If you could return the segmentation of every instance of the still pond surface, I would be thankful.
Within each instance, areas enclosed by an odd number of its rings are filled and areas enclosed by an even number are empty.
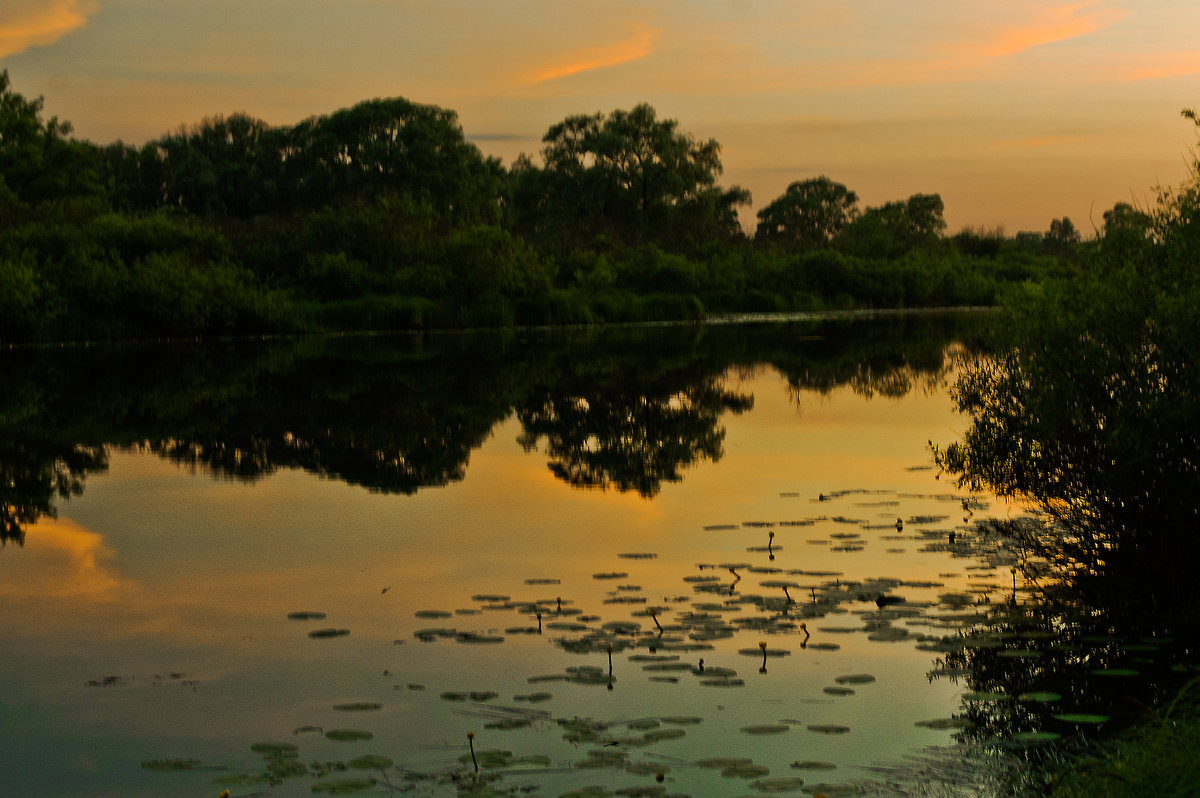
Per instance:
[[[1016,511],[937,479],[927,443],[952,441],[964,427],[947,394],[956,359],[978,319],[948,317],[557,332],[14,351],[3,355],[10,395],[3,401],[6,545],[1,549],[0,794],[55,796],[170,796],[360,794],[639,795],[853,794],[852,787],[910,783],[927,747],[952,745],[973,695],[944,663],[944,645],[987,605],[1013,599],[1016,580],[1004,551],[980,558],[969,544],[978,519]],[[963,769],[962,795],[980,793],[970,766]]]

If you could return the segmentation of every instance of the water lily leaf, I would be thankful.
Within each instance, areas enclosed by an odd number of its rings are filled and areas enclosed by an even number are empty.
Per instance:
[[[1062,734],[1050,731],[1027,731],[1017,733],[1012,736],[1015,741],[1026,743],[1037,743],[1048,742],[1059,739]]]
[[[593,579],[600,580],[610,580],[628,578],[628,572],[604,572],[602,573],[596,573],[592,575]]]
[[[789,766],[795,769],[806,770],[832,770],[837,768],[836,764],[824,761],[818,761],[807,760],[794,762]]]
[[[518,695],[514,696],[514,700],[519,701],[523,701],[531,703],[537,703],[549,700],[553,697],[551,693],[545,692],[537,692],[525,695]]]
[[[1083,713],[1063,713],[1065,714],[1054,715],[1055,719],[1068,723],[1083,725],[1090,725],[1103,723],[1109,720],[1110,716],[1101,714]]]
[[[512,751],[493,749],[476,750],[473,755],[470,751],[459,756],[458,761],[464,763],[472,763],[472,756],[480,768],[495,769],[507,767],[514,757]]]
[[[314,630],[307,633],[310,638],[319,639],[339,637],[351,634],[348,629],[341,629],[329,628]]]
[[[393,760],[385,756],[377,755],[364,755],[350,760],[346,763],[350,768],[366,770],[375,769],[384,769],[393,766]]]
[[[169,758],[165,759],[161,759],[147,760],[140,763],[143,769],[155,771],[178,771],[193,770],[201,765],[200,760],[188,758]]]
[[[347,729],[333,729],[325,733],[325,738],[337,741],[353,741],[370,740],[374,736],[372,732],[363,730]]]
[[[760,657],[764,656],[771,657],[781,657],[790,655],[790,650],[769,648],[765,649],[761,648],[749,648],[739,649],[738,653],[743,655]]]
[[[841,725],[831,724],[812,724],[805,727],[810,731],[817,733],[833,735],[834,734],[843,734],[850,731],[850,727]]]
[[[716,758],[708,758],[696,761],[695,763],[698,767],[721,770],[729,767],[752,764],[753,760],[748,758],[732,757],[733,758],[721,757]]]
[[[828,686],[823,688],[823,692],[831,695],[844,696],[854,695],[856,691],[851,688],[835,686]]]
[[[741,763],[728,766],[721,770],[721,775],[730,778],[740,778],[751,779],[769,775],[770,769],[765,766],[755,764],[751,763]]]
[[[453,616],[452,612],[441,610],[419,610],[414,613],[415,617],[429,619],[448,618]]]
[[[337,704],[333,706],[333,710],[354,712],[359,711],[374,711],[382,709],[382,704],[371,702],[353,702],[351,703]]]
[[[751,782],[748,786],[757,791],[770,793],[791,791],[801,788],[804,783],[803,779],[782,777],[762,779]]]
[[[510,596],[504,595],[478,594],[471,597],[473,601],[484,603],[502,603],[510,600]]]
[[[790,726],[783,724],[762,724],[742,727],[740,730],[744,733],[754,735],[764,735],[784,733],[790,730]]]
[[[460,643],[473,644],[491,644],[502,643],[505,639],[503,636],[485,635],[467,632],[460,632],[455,635],[455,640]]]
[[[817,783],[808,785],[803,788],[805,793],[815,796],[825,796],[825,798],[849,798],[849,796],[856,796],[861,794],[859,787],[852,784],[839,784]]]
[[[288,613],[287,617],[292,620],[317,620],[326,618],[326,613],[317,611],[298,611],[294,612]]]
[[[939,718],[914,722],[915,726],[923,727],[938,730],[961,728],[965,728],[970,726],[971,722],[968,718],[960,717],[954,717],[950,718]]]
[[[839,684],[863,684],[875,682],[877,678],[869,674],[850,674],[839,676],[834,679]]]

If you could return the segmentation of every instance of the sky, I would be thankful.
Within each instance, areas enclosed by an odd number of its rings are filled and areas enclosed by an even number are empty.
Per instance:
[[[98,143],[141,143],[209,117],[241,112],[284,126],[377,97],[402,97],[455,110],[469,140],[509,165],[519,153],[538,154],[545,130],[571,114],[613,111],[645,101],[699,140],[714,138],[722,145],[723,185],[741,185],[754,195],[744,221],[796,181],[825,175],[857,192],[863,205],[872,206],[926,192],[943,196],[950,233],[963,228],[1045,231],[1052,219],[1069,216],[1086,236],[1116,202],[1151,205],[1156,185],[1178,185],[1194,159],[1197,129],[1178,112],[1200,105],[1200,4],[1192,0],[1089,0],[1065,3],[1016,0],[563,0],[0,0],[0,62],[18,93],[45,98],[45,114],[72,122],[77,136]]]

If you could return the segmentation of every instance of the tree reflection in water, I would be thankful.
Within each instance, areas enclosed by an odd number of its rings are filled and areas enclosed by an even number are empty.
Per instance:
[[[544,442],[549,469],[567,484],[656,495],[664,481],[677,481],[695,463],[722,457],[723,417],[750,409],[754,398],[725,388],[725,375],[736,369],[777,368],[793,387],[826,390],[845,384],[866,395],[902,395],[917,385],[941,384],[952,358],[952,342],[974,339],[981,322],[979,315],[896,316],[879,320],[604,329],[548,332],[510,331],[479,334],[328,337],[293,340],[23,349],[4,352],[1,363],[9,388],[0,401],[0,537],[20,543],[29,524],[54,512],[54,502],[81,493],[90,474],[105,471],[111,448],[139,448],[221,478],[255,481],[279,469],[297,468],[375,491],[405,494],[463,479],[471,454],[514,412],[523,427],[518,441],[531,452]]]

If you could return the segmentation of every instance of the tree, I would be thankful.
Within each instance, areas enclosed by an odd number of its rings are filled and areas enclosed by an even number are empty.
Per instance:
[[[834,182],[827,177],[821,177],[791,183],[783,194],[757,213],[758,224],[755,236],[758,241],[782,243],[803,248],[817,248],[827,246],[842,229],[857,216],[858,195],[842,184]]]
[[[402,98],[369,100],[326,116],[307,120],[287,131],[284,152],[287,186],[301,207],[318,207],[335,199],[368,198],[384,193],[409,195],[421,203],[428,204],[452,227],[498,222],[502,168],[498,159],[484,158],[477,148],[466,140],[454,112],[434,106],[417,104]]]
[[[958,406],[973,418],[961,440],[935,452],[941,465],[963,484],[1021,498],[1040,508],[1051,534],[1037,552],[1059,566],[1068,583],[1086,590],[1123,594],[1158,618],[1167,607],[1182,623],[1200,624],[1200,589],[1191,566],[1200,551],[1200,513],[1194,497],[1200,492],[1200,437],[1195,422],[1200,406],[1200,379],[1195,344],[1200,338],[1200,277],[1195,270],[1194,223],[1199,207],[1200,164],[1180,192],[1164,192],[1159,207],[1148,214],[1121,202],[1106,214],[1100,254],[1102,268],[1027,296],[1006,328],[1011,338],[1000,352],[967,369],[954,390]]]
[[[836,240],[838,246],[847,253],[864,257],[887,259],[896,258],[930,243],[947,227],[943,217],[944,204],[939,194],[914,194],[904,201],[894,201],[875,208],[869,208],[841,230]]]
[[[41,115],[44,103],[41,97],[31,100],[12,90],[7,70],[0,72],[0,204],[21,204],[31,206],[44,202],[83,196],[99,196],[101,187],[99,177],[99,152],[93,145],[71,139],[71,125],[54,117],[44,121]]]
[[[630,243],[653,242],[668,244],[699,238],[692,233],[699,228],[734,236],[735,206],[749,201],[749,194],[738,188],[722,191],[715,184],[722,170],[719,145],[715,140],[700,141],[678,131],[677,120],[659,120],[653,107],[643,103],[627,111],[572,116],[551,127],[543,138],[543,169],[537,170],[528,159],[518,160],[511,175],[513,183],[509,196],[516,205],[512,210],[521,231],[548,243],[564,245],[604,234]]]

